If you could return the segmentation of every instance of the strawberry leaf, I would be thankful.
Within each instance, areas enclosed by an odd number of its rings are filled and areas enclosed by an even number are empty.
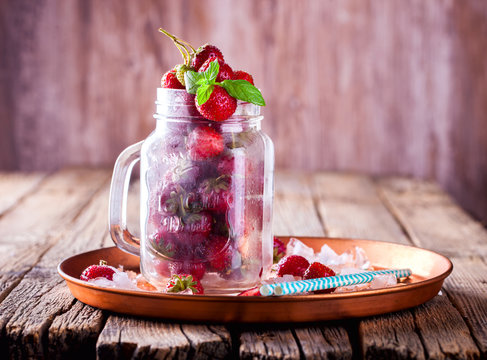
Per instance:
[[[219,72],[219,64],[217,58],[215,58],[215,60],[211,62],[210,63],[209,67],[202,73],[204,76],[208,81],[210,83],[214,82]]]
[[[243,101],[252,103],[256,105],[265,106],[265,101],[260,91],[254,86],[249,82],[245,80],[224,80],[221,85],[229,94],[231,96],[235,98]]]
[[[189,70],[187,71],[186,71],[184,75],[186,87],[186,91],[191,94],[196,94],[197,89],[201,84],[202,80],[205,81],[203,74]]]
[[[204,84],[206,85],[202,85],[197,88],[197,101],[200,106],[204,104],[210,97],[213,91],[214,87],[214,85]]]

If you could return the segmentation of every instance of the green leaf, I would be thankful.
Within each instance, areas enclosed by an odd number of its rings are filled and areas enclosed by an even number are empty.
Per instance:
[[[203,72],[204,76],[208,81],[210,83],[214,82],[219,72],[219,64],[217,58],[215,58],[215,60],[211,62],[210,63],[210,64],[206,71]]]
[[[265,101],[260,91],[254,86],[249,82],[245,80],[224,80],[221,84],[229,94],[231,96],[235,98],[243,101],[248,102],[261,106],[266,106]]]
[[[196,94],[197,88],[201,85],[200,81],[205,79],[202,73],[195,72],[190,70],[189,70],[184,73],[186,87],[186,91],[191,94]]]
[[[206,84],[207,85],[201,85],[197,90],[197,101],[200,106],[204,104],[208,100],[212,93],[214,88],[214,85],[210,85]]]

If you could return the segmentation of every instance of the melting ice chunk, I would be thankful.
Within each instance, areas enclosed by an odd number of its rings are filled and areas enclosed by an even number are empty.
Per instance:
[[[307,246],[302,242],[298,239],[294,238],[290,238],[286,248],[286,254],[287,256],[294,255],[298,255],[302,256],[311,262],[314,261],[315,254],[313,249]]]

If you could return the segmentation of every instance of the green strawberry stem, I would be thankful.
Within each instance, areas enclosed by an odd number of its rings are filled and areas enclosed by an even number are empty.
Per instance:
[[[187,42],[183,40],[178,38],[165,30],[161,28],[157,29],[162,33],[171,38],[174,43],[181,53],[183,57],[184,61],[184,64],[190,66],[191,58],[194,53],[196,53],[196,49],[193,47]],[[191,51],[191,54],[190,52],[187,47],[189,47]]]

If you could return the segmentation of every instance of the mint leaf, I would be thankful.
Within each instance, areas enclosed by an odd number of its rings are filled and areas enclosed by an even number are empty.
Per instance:
[[[198,105],[202,105],[208,100],[212,93],[214,88],[214,85],[206,84],[202,85],[197,88],[197,99]]]
[[[210,83],[214,81],[215,81],[216,78],[219,72],[219,64],[217,58],[215,58],[215,60],[211,62],[210,63],[209,67],[203,72],[204,76]]]
[[[204,80],[203,77],[202,73],[194,72],[195,71],[187,70],[184,75],[186,87],[186,91],[191,94],[196,94],[197,89],[201,84],[201,80]]]
[[[224,80],[221,85],[229,94],[231,96],[235,98],[243,101],[248,102],[261,106],[265,106],[265,101],[260,91],[254,86],[249,82],[245,80]]]

